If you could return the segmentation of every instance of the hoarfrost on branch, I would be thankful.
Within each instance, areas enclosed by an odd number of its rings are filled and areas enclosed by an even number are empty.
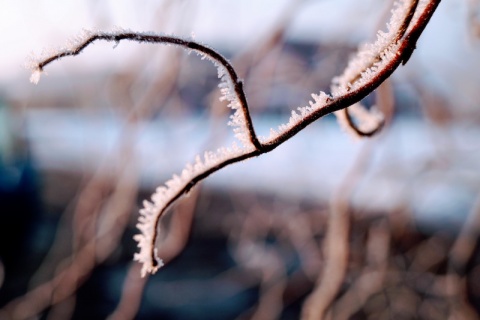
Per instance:
[[[156,243],[160,218],[180,197],[186,194],[198,183],[210,175],[228,165],[269,152],[295,135],[312,122],[330,113],[335,113],[343,127],[349,128],[352,124],[346,121],[349,108],[360,122],[359,129],[369,130],[380,124],[384,120],[378,112],[366,109],[358,103],[389,77],[399,65],[406,62],[414,49],[416,42],[441,0],[402,0],[395,3],[386,32],[379,31],[375,43],[362,45],[341,75],[333,79],[330,94],[323,92],[313,94],[308,106],[300,107],[292,111],[288,122],[279,126],[277,130],[271,128],[269,137],[257,137],[253,127],[242,83],[231,64],[216,51],[195,41],[168,35],[157,34],[150,32],[135,32],[123,29],[116,29],[110,32],[104,32],[84,30],[82,34],[69,42],[64,47],[54,50],[46,50],[38,57],[32,56],[26,66],[32,70],[31,81],[37,84],[45,66],[56,60],[69,56],[75,56],[96,40],[112,41],[116,45],[123,40],[180,46],[189,52],[196,52],[201,58],[210,60],[217,68],[220,81],[221,100],[226,100],[233,111],[228,124],[233,127],[234,134],[240,144],[234,143],[228,148],[221,148],[214,152],[206,151],[203,157],[197,156],[193,165],[188,163],[179,176],[175,175],[162,186],[158,187],[150,201],[144,201],[144,206],[140,211],[137,227],[141,232],[133,237],[138,242],[139,252],[135,254],[134,259],[142,264],[141,276],[154,273],[164,264],[157,254]]]

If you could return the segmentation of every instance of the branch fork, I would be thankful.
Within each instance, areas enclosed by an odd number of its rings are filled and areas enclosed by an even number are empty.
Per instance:
[[[55,51],[45,52],[41,57],[30,60],[29,66],[32,71],[31,81],[37,83],[46,66],[64,57],[79,55],[84,49],[98,40],[113,42],[117,44],[124,40],[147,43],[174,45],[196,53],[209,60],[217,67],[222,99],[228,101],[228,107],[234,111],[229,122],[233,129],[238,142],[229,147],[222,148],[214,152],[205,152],[203,157],[197,156],[194,164],[187,164],[181,175],[175,175],[154,193],[150,201],[144,201],[144,208],[140,210],[140,215],[137,226],[141,232],[133,237],[138,242],[139,252],[135,254],[134,259],[142,264],[141,276],[154,273],[164,264],[157,254],[156,243],[158,236],[158,227],[160,219],[169,208],[199,182],[228,165],[267,153],[291,138],[310,124],[320,118],[331,113],[344,113],[345,127],[350,128],[360,136],[372,136],[383,126],[383,119],[374,114],[374,125],[368,130],[362,130],[361,126],[357,126],[349,112],[349,106],[364,111],[354,112],[361,124],[373,116],[357,103],[373,91],[395,71],[397,67],[407,62],[415,48],[418,39],[425,28],[441,0],[403,0],[396,3],[386,32],[379,32],[377,41],[373,44],[362,47],[346,68],[343,74],[333,80],[331,94],[321,93],[312,95],[313,99],[308,106],[293,111],[288,123],[282,125],[276,130],[272,129],[269,137],[259,138],[255,132],[242,82],[230,62],[215,50],[196,41],[184,39],[174,36],[157,34],[148,32],[144,33],[121,29],[110,32],[85,31],[65,47]]]

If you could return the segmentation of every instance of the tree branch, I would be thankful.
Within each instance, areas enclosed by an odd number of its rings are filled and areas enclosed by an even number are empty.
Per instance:
[[[194,165],[188,164],[180,176],[174,175],[172,179],[166,182],[166,186],[159,187],[152,197],[152,202],[145,201],[137,226],[142,232],[134,237],[141,251],[135,255],[134,259],[143,263],[142,274],[155,273],[162,263],[156,254],[155,243],[158,236],[157,227],[162,216],[181,196],[185,195],[198,183],[217,171],[227,166],[271,151],[298,133],[313,122],[326,115],[346,108],[358,102],[372,92],[395,71],[398,66],[407,61],[415,48],[416,42],[425,28],[441,0],[426,0],[420,5],[418,0],[404,1],[403,5],[408,5],[401,13],[407,12],[401,21],[392,21],[392,25],[400,24],[386,36],[391,38],[378,38],[380,43],[387,41],[388,46],[372,49],[369,53],[373,59],[362,69],[353,72],[353,81],[349,66],[333,91],[332,96],[322,92],[318,95],[312,95],[314,100],[309,107],[300,108],[300,116],[294,110],[289,122],[279,127],[279,132],[273,130],[269,138],[259,139],[255,132],[243,87],[243,83],[230,63],[216,51],[197,42],[170,36],[147,33],[140,33],[123,30],[108,33],[100,32],[87,32],[68,48],[34,61],[31,65],[33,72],[31,79],[35,83],[47,65],[63,57],[78,55],[88,46],[97,40],[118,42],[122,40],[130,40],[138,42],[167,44],[176,45],[195,52],[210,60],[217,66],[223,98],[229,101],[229,105],[235,112],[229,124],[235,126],[234,132],[242,144],[241,148],[235,144],[230,148],[223,148],[213,152],[206,152],[203,161],[198,156]]]

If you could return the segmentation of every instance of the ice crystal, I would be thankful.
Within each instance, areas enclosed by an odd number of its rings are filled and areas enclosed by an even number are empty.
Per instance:
[[[297,110],[292,110],[291,115],[288,122],[279,126],[277,130],[270,129],[270,134],[267,138],[263,137],[261,139],[262,142],[267,143],[272,141],[279,137],[282,134],[286,132],[304,120],[304,119],[315,111],[320,109],[325,106],[327,102],[331,99],[331,96],[323,92],[318,93],[320,94],[312,94],[313,101],[311,100],[309,101],[309,105],[307,106],[297,108]]]
[[[395,3],[391,18],[387,25],[387,31],[378,31],[376,42],[361,45],[356,55],[349,62],[342,75],[334,78],[332,82],[332,95],[335,97],[343,95],[350,91],[357,89],[372,79],[383,66],[394,57],[399,44],[394,41],[397,33],[411,5],[411,1],[407,0],[403,0]]]

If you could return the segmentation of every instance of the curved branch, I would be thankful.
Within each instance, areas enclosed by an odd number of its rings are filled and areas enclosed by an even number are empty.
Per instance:
[[[365,131],[359,128],[355,123],[352,116],[349,112],[350,108],[346,108],[341,111],[344,112],[345,117],[349,126],[358,136],[363,137],[370,137],[374,135],[378,132],[384,127],[385,121],[382,119],[374,129],[368,130]]]
[[[85,35],[78,40],[67,49],[61,50],[57,53],[40,59],[33,59],[29,66],[33,73],[31,79],[32,82],[37,83],[45,67],[51,63],[64,57],[79,55],[84,49],[97,40],[103,40],[118,43],[122,40],[130,40],[139,42],[176,45],[188,50],[193,50],[212,61],[217,67],[221,66],[225,69],[230,80],[232,82],[235,94],[240,103],[240,107],[245,118],[246,127],[248,131],[250,141],[256,149],[260,149],[261,147],[254,129],[243,87],[243,83],[239,78],[235,70],[228,60],[216,51],[206,46],[194,41],[188,40],[173,36],[153,34],[154,33],[140,33],[121,30],[117,32],[99,32],[97,33],[84,30]]]
[[[215,153],[206,152],[204,163],[198,156],[194,165],[188,165],[179,178],[176,174],[172,179],[166,182],[166,187],[159,187],[152,197],[153,203],[145,201],[137,226],[142,232],[134,237],[141,251],[135,255],[134,259],[143,263],[142,274],[155,273],[162,264],[156,253],[155,245],[158,235],[157,227],[162,216],[180,197],[188,193],[195,185],[215,172],[231,164],[245,160],[271,151],[298,133],[313,122],[326,115],[344,109],[361,100],[374,90],[394,72],[399,65],[406,62],[415,48],[416,42],[425,28],[441,0],[430,0],[415,20],[415,15],[418,10],[418,0],[413,0],[414,6],[410,6],[409,12],[404,19],[400,27],[401,39],[387,48],[384,52],[379,52],[382,61],[372,61],[372,67],[364,73],[359,73],[359,77],[347,90],[343,90],[329,97],[325,94],[313,95],[315,102],[308,107],[301,109],[300,117],[294,111],[288,124],[280,127],[280,132],[261,142],[255,133],[242,84],[233,68],[227,60],[214,50],[198,43],[170,36],[124,31],[108,33],[90,33],[82,39],[71,49],[67,49],[37,62],[33,66],[34,74],[31,79],[37,80],[46,65],[63,57],[77,55],[85,48],[96,40],[114,41],[118,42],[125,39],[139,42],[172,44],[180,46],[188,50],[193,50],[214,62],[219,68],[219,75],[223,80],[225,73],[232,86],[221,86],[222,91],[230,102],[230,106],[237,111],[230,122],[240,126],[239,130],[246,129],[251,145],[239,149],[235,144],[232,148],[219,150]],[[238,110],[244,118],[244,123],[238,123]],[[238,101],[238,107],[231,95],[231,90]],[[220,66],[227,72],[221,71]]]

